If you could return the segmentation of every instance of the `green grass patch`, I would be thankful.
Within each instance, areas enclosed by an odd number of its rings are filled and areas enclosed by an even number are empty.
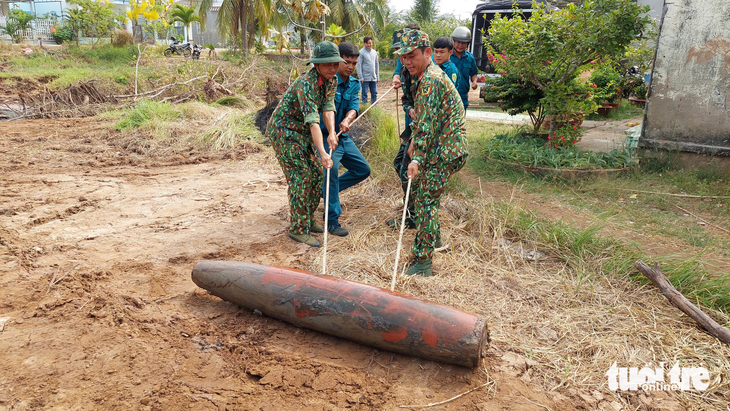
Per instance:
[[[526,173],[493,161],[483,155],[474,155],[469,158],[469,166],[483,181],[500,180],[519,185],[522,191],[539,196],[548,204],[554,202],[571,206],[572,212],[590,217],[599,215],[605,222],[582,230],[558,221],[551,221],[539,215],[521,209],[505,207],[499,214],[514,237],[533,241],[564,260],[578,273],[600,273],[608,275],[638,275],[633,266],[634,261],[641,259],[648,263],[658,259],[663,271],[680,291],[691,300],[725,312],[729,310],[730,277],[710,261],[726,261],[730,254],[730,240],[718,230],[699,224],[699,218],[685,213],[682,209],[692,212],[721,227],[730,226],[730,197],[730,178],[716,171],[706,170],[689,171],[643,162],[631,168],[629,172],[571,180],[559,180]],[[514,126],[496,126],[491,123],[469,122],[470,152],[483,153],[492,142],[494,135],[516,133]],[[634,233],[633,238],[651,245],[654,255],[662,253],[664,243],[672,243],[669,249],[682,251],[683,256],[668,250],[673,255],[657,258],[643,252],[638,244],[624,239],[600,238],[598,232],[604,224],[618,230]],[[685,198],[683,194],[705,196],[705,198]]]
[[[516,128],[509,132],[497,135],[487,140],[482,153],[492,159],[525,166],[556,169],[588,170],[599,169],[620,169],[632,165],[634,161],[630,152],[615,149],[607,153],[601,152],[585,152],[576,147],[566,148],[556,148],[550,147],[548,142],[541,138],[525,134],[521,128]]]
[[[372,126],[371,138],[368,145],[366,151],[374,176],[382,176],[393,171],[392,161],[399,149],[401,141],[397,131],[397,126],[395,118],[378,107],[374,107],[365,114]]]
[[[511,203],[497,202],[493,204],[494,224],[500,227],[491,227],[514,239],[531,243],[541,250],[564,261],[578,277],[589,282],[594,275],[625,277],[629,276],[643,283],[649,283],[632,265],[638,260],[649,262],[655,260],[644,254],[636,243],[605,237],[598,234],[604,223],[595,223],[582,230],[559,220],[548,219],[538,214],[526,210]],[[707,269],[707,264],[701,260],[700,254],[687,259],[670,256],[659,259],[662,271],[679,291],[689,299],[726,314],[730,312],[730,275],[716,276]]]
[[[115,124],[115,129],[119,131],[127,131],[140,128],[151,130],[157,130],[166,128],[164,123],[181,118],[184,115],[181,109],[167,102],[160,102],[143,99],[138,101],[137,105],[129,109]]]
[[[64,87],[81,81],[96,80],[98,84],[110,84],[122,89],[134,79],[134,64],[137,50],[130,47],[116,48],[111,45],[107,44],[99,46],[93,50],[86,46],[78,47],[74,46],[62,49],[58,53],[59,57],[37,53],[26,55],[15,53],[11,53],[4,56],[4,60],[13,69],[0,73],[0,77],[23,78],[38,81],[45,84],[52,90]],[[140,72],[145,73],[147,69],[143,67]]]

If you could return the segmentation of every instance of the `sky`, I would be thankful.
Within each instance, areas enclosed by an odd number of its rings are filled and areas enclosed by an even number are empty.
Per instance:
[[[462,19],[470,18],[477,5],[483,3],[485,0],[435,0],[438,1],[437,8],[439,14],[451,13]],[[399,11],[408,10],[413,6],[414,0],[388,0],[388,3],[391,9]]]

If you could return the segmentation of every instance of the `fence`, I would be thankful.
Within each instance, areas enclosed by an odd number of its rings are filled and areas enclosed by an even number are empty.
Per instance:
[[[38,18],[31,21],[31,29],[26,30],[23,34],[23,39],[32,41],[37,40],[39,36],[44,40],[53,40],[52,33],[52,29],[56,23],[56,19],[50,19]],[[7,17],[0,14],[0,26],[4,27],[7,23]],[[4,34],[0,36],[0,40],[6,40],[11,41],[11,36]]]

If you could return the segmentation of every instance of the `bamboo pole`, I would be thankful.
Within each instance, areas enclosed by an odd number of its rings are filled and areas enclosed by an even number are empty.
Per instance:
[[[405,196],[404,206],[402,214],[398,244],[396,254],[394,267],[392,280],[391,285],[391,291],[394,291],[394,287],[395,287],[398,268],[399,259],[401,251],[402,245],[402,240],[404,232],[406,215],[407,213],[407,208],[412,181],[410,177],[408,180],[407,190]]]

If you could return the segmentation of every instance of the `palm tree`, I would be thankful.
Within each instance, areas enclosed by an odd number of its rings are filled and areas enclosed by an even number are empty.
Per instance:
[[[390,10],[386,0],[360,0],[363,9],[367,17],[374,22],[378,32],[382,32],[386,24]]]
[[[435,18],[437,14],[436,5],[437,7],[437,0],[415,0],[414,5],[410,13],[413,20],[419,23],[427,23],[432,22]]]
[[[243,55],[246,56],[249,49],[253,43],[253,37],[257,27],[263,31],[267,29],[268,23],[273,13],[273,7],[274,3],[270,0],[223,0],[216,22],[220,34],[224,38],[230,35],[232,39],[236,40],[240,38],[240,44]],[[201,0],[199,8],[199,15],[203,23],[212,4],[212,0]]]
[[[170,16],[172,21],[179,21],[183,23],[186,29],[188,41],[192,38],[191,27],[192,22],[201,22],[201,18],[196,12],[195,7],[189,7],[179,4],[175,4],[172,11],[171,10]]]
[[[328,0],[324,2],[329,6],[331,13],[328,17],[327,21],[340,26],[344,29],[345,32],[351,32],[358,29],[366,20],[366,16],[364,11],[360,4],[354,0]]]

